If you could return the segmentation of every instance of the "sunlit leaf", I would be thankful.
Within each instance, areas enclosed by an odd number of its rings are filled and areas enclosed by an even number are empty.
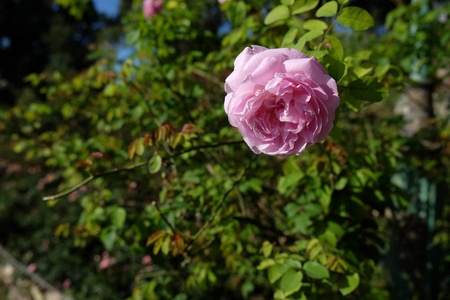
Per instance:
[[[354,6],[349,6],[341,10],[338,14],[337,19],[341,24],[357,31],[361,31],[366,30],[374,26],[374,21],[371,15],[364,9]]]
[[[287,19],[290,15],[290,11],[288,7],[285,5],[278,5],[280,6],[276,6],[266,17],[264,21],[264,24],[269,25],[276,22]]]
[[[321,17],[330,17],[334,16],[337,12],[338,7],[338,3],[335,1],[331,1],[326,3],[318,9],[316,13],[316,17],[320,18]]]
[[[315,279],[319,279],[328,278],[329,276],[329,272],[327,268],[319,263],[314,261],[309,261],[304,264],[303,268],[307,276],[308,276]]]
[[[355,274],[345,276],[345,279],[339,282],[339,290],[343,296],[345,296],[353,292],[358,286],[360,282],[360,278],[358,273],[353,273]]]
[[[292,6],[292,13],[294,14],[298,14],[309,11],[313,9],[319,4],[319,0],[296,0]]]
[[[296,292],[301,289],[302,283],[303,275],[301,271],[296,271],[292,269],[289,269],[282,277],[280,283],[280,288],[283,292],[285,296],[288,296]]]

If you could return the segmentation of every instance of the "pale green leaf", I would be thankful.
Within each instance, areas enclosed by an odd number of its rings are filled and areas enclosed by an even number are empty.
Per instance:
[[[326,55],[327,54],[326,51],[308,51],[304,53],[310,57],[314,57],[318,59]]]
[[[296,292],[300,289],[302,285],[303,273],[299,271],[296,271],[292,269],[289,269],[282,277],[280,283],[280,287],[286,297]]]
[[[373,69],[373,67],[368,67],[368,68],[360,66],[357,66],[353,67],[353,73],[359,78],[360,78],[366,75],[372,71]]]
[[[338,14],[337,19],[341,24],[357,31],[361,31],[366,30],[374,26],[374,21],[371,15],[365,10],[361,8],[354,6],[349,6],[341,10]]]
[[[136,154],[140,156],[142,156],[145,150],[144,141],[144,140],[145,139],[141,138],[137,140],[136,145]]]
[[[107,227],[102,230],[100,235],[100,239],[107,250],[109,251],[113,250],[114,245],[117,235],[117,234],[116,230],[110,227]]]
[[[337,12],[338,8],[338,3],[335,1],[331,1],[326,3],[318,9],[316,13],[316,17],[320,18],[321,17],[330,17],[334,16]]]
[[[111,212],[111,223],[114,228],[118,229],[122,229],[124,225],[126,218],[126,211],[124,208],[120,207],[114,207],[112,211]]]
[[[246,6],[244,2],[240,1],[236,3],[231,3],[230,7],[226,11],[227,16],[231,23],[233,27],[237,27],[241,25],[245,18],[246,14]]]
[[[329,272],[327,268],[319,263],[314,261],[309,261],[305,263],[303,268],[307,275],[312,278],[317,279],[329,278]]]
[[[320,0],[296,0],[292,6],[292,14],[298,14],[309,11],[313,9],[318,5],[319,1]]]
[[[167,234],[164,231],[160,230],[154,233],[149,237],[147,241],[146,246],[148,246],[160,239],[161,239]]]
[[[262,261],[261,261],[257,268],[258,270],[262,270],[272,266],[275,265],[275,261],[272,259],[266,259]]]
[[[264,21],[264,24],[267,25],[289,18],[290,14],[290,12],[289,8],[285,5],[278,5],[280,6],[276,6],[266,17]]]
[[[161,251],[164,252],[162,253],[166,255],[168,254],[170,250],[171,238],[170,236],[167,236],[164,240],[162,244]]]
[[[281,45],[283,47],[285,47],[287,45],[292,44],[298,32],[298,29],[296,28],[291,28],[285,35],[283,38]]]
[[[148,169],[151,174],[154,174],[158,172],[161,168],[162,164],[162,157],[157,154],[155,154],[149,161],[148,165]]]
[[[279,289],[275,291],[274,295],[274,299],[277,300],[285,299],[286,297],[283,292],[283,291]]]
[[[264,241],[263,245],[262,246],[260,251],[262,252],[265,258],[269,257],[271,253],[273,248],[273,244],[267,241]]]
[[[312,19],[307,21],[303,24],[303,28],[307,30],[326,30],[328,27],[328,25],[324,22],[320,20]]]
[[[335,190],[340,190],[344,189],[348,182],[348,178],[346,177],[341,177],[335,184]]]
[[[330,35],[328,35],[325,39],[326,45],[328,49],[328,52],[331,57],[337,61],[342,61],[344,56],[344,50],[342,44],[339,39],[334,36]]]
[[[358,286],[360,282],[360,278],[358,273],[354,273],[354,274],[346,276],[344,281],[339,282],[339,290],[343,296],[345,296],[349,294],[355,290]]]
[[[293,1],[291,0],[281,0],[281,2],[280,0],[281,4],[289,6],[290,5],[291,5]]]
[[[274,265],[270,267],[268,271],[268,278],[270,283],[272,284],[278,280],[279,279],[280,279],[283,274],[283,268],[279,265]]]

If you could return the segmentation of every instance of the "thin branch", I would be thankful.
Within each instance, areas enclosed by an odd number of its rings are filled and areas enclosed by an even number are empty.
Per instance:
[[[193,73],[202,77],[217,85],[221,89],[223,89],[224,83],[216,77],[202,70],[196,68],[192,68],[194,69],[191,69],[192,73]]]
[[[175,276],[180,275],[180,272],[178,271],[168,271],[163,270],[159,271],[156,271],[148,273],[137,275],[136,281],[138,281],[147,278],[152,278],[166,276]]]
[[[93,175],[93,174],[83,180],[67,190],[57,194],[49,196],[44,197],[43,200],[46,201],[55,200],[65,196],[77,190],[84,185],[98,178],[117,173],[124,171],[128,171],[137,169],[147,165],[148,163],[146,160],[145,162],[141,162],[128,167],[112,169],[112,170],[102,173]],[[186,153],[202,149],[220,147],[225,145],[229,145],[238,144],[244,143],[244,141],[233,141],[229,142],[226,142],[208,145],[195,146],[180,152],[169,157],[174,158]]]
[[[253,162],[257,157],[256,154],[254,157],[247,166],[241,174],[238,179],[234,181],[232,187],[229,188],[224,194],[219,204],[214,211],[212,215],[209,219],[201,228],[189,242],[184,249],[188,249],[203,233],[206,229],[210,227],[218,213],[227,199],[229,195],[238,185]]]
[[[117,168],[103,173],[92,175],[92,174],[88,177],[72,187],[67,190],[64,191],[55,195],[49,196],[44,197],[43,200],[46,201],[55,200],[65,196],[77,190],[82,186],[97,178],[117,173],[124,171],[134,170],[135,169],[140,168],[148,164],[148,162],[142,162],[134,165],[122,168],[121,169]]]
[[[210,148],[214,148],[223,146],[228,145],[242,144],[245,142],[243,141],[233,141],[229,142],[225,142],[214,144],[209,145],[205,145],[195,146],[182,151],[173,156],[174,157],[182,155],[182,154],[197,150],[205,149]]]
[[[322,46],[325,41],[325,40],[334,24],[336,20],[337,19],[333,19],[331,23],[324,34],[323,39],[319,45],[318,44],[318,49],[316,50],[320,50]]]
[[[156,202],[157,201],[153,201],[152,204],[157,210],[159,214],[162,218],[163,220],[168,226],[172,231],[174,234],[177,233],[173,226],[171,224],[162,212]]]

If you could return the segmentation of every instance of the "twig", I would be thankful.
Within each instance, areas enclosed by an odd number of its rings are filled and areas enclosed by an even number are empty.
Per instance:
[[[166,224],[167,224],[174,234],[176,234],[177,233],[174,228],[171,224],[167,219],[160,209],[155,200],[154,202],[153,200],[152,204],[157,210],[159,214],[162,218]]]
[[[192,68],[194,69],[191,69],[192,73],[193,73],[202,77],[205,79],[206,79],[220,87],[220,89],[223,89],[224,83],[216,77],[202,70],[196,68]]]
[[[82,186],[97,178],[117,173],[124,171],[133,170],[144,166],[148,164],[148,162],[141,162],[134,165],[126,167],[120,169],[118,168],[102,173],[94,175],[91,174],[90,176],[67,190],[52,196],[47,196],[43,198],[44,201],[55,200],[65,196],[80,188]]]
[[[225,142],[214,144],[209,145],[205,145],[195,146],[180,152],[173,156],[178,156],[183,154],[186,153],[197,150],[210,148],[214,148],[227,145],[243,144],[245,142],[243,141],[233,141],[229,142]]]
[[[226,201],[229,195],[236,187],[240,182],[244,176],[246,172],[250,167],[253,162],[257,157],[256,154],[244,170],[237,180],[235,180],[232,186],[223,195],[221,200],[210,218],[201,228],[189,242],[184,249],[188,249],[202,234],[213,222],[218,213],[223,205]]]
[[[55,200],[65,196],[77,190],[82,186],[98,178],[117,173],[124,171],[128,171],[137,169],[147,165],[149,162],[145,161],[126,167],[120,169],[118,168],[102,173],[93,175],[93,174],[83,180],[69,189],[57,194],[49,196],[44,197],[43,200],[46,201]],[[245,143],[242,141],[233,141],[229,142],[226,142],[209,145],[205,145],[197,146],[189,148],[169,157],[174,158],[186,153],[193,151],[202,149],[220,147],[220,146],[236,144]]]

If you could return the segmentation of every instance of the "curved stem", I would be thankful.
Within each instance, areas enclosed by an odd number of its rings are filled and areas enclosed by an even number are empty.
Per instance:
[[[72,187],[60,193],[54,195],[43,197],[43,200],[46,201],[55,200],[65,196],[77,190],[82,186],[97,178],[102,177],[124,171],[134,170],[142,167],[147,165],[148,163],[146,160],[145,162],[141,162],[128,167],[120,168],[113,169],[103,173],[93,175],[93,174],[83,180]],[[204,145],[192,147],[188,149],[181,151],[178,153],[170,156],[170,158],[174,158],[186,153],[202,149],[220,147],[220,146],[238,144],[244,143],[244,141],[233,141],[229,142],[226,142],[208,145]]]

